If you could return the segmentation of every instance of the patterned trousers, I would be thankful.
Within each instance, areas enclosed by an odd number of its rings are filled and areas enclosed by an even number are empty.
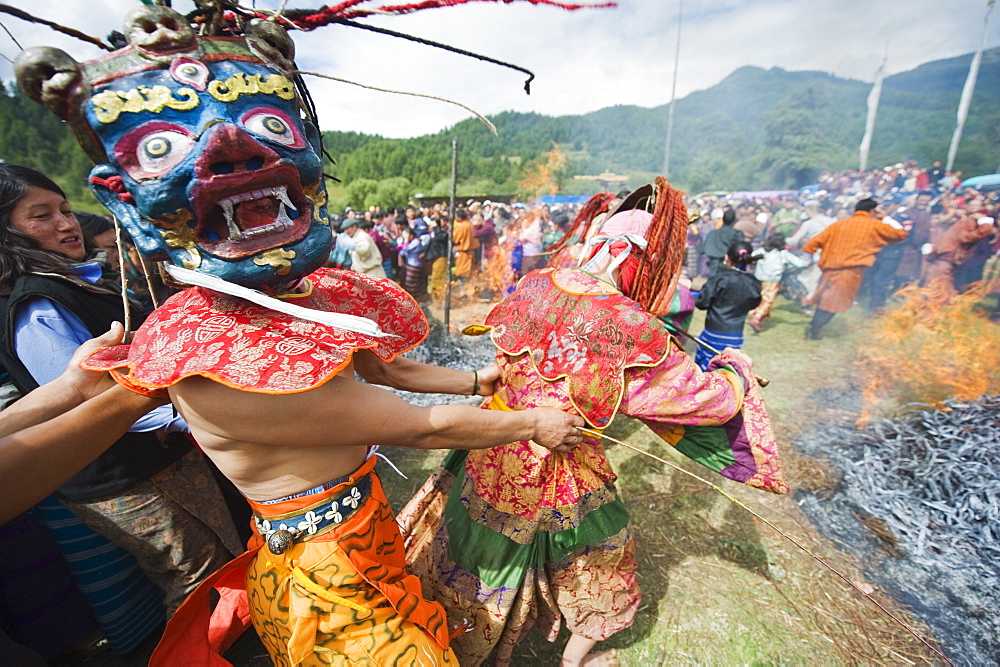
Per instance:
[[[199,450],[194,450],[155,475],[115,495],[81,502],[62,501],[66,507],[93,530],[132,554],[147,577],[165,592],[164,604],[169,616],[199,582],[243,550],[222,495],[204,456]]]

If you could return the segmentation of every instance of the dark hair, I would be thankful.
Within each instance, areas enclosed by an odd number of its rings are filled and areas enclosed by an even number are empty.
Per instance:
[[[857,202],[855,206],[855,211],[871,212],[878,206],[878,202],[871,198],[866,198]]]
[[[83,212],[75,212],[75,216],[80,224],[81,229],[88,254],[95,249],[94,238],[99,235],[114,230],[114,224],[104,216]]]
[[[65,198],[63,190],[50,179],[36,170],[19,165],[0,163],[0,294],[10,294],[18,277],[34,271],[65,275],[73,272],[69,266],[70,260],[65,256],[55,252],[42,249],[34,238],[15,229],[11,223],[11,214],[18,204],[28,193],[32,186],[55,193]]]
[[[727,251],[727,256],[733,266],[739,268],[745,268],[754,261],[752,257],[753,248],[747,241],[737,241],[730,246]]]
[[[736,211],[730,207],[724,211],[722,219],[723,225],[728,226],[734,224],[737,218]]]
[[[764,250],[780,250],[785,248],[786,244],[786,239],[784,235],[780,233],[774,233],[767,237],[763,244]]]

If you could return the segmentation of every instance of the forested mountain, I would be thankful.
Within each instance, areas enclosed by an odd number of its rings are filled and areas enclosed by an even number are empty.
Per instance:
[[[574,180],[572,176],[609,171],[629,175],[633,187],[662,170],[668,107],[614,106],[583,115],[556,117],[508,112],[491,117],[500,132],[497,138],[473,118],[435,134],[409,139],[390,139],[353,132],[325,132],[326,151],[338,162],[326,168],[344,183],[332,191],[334,205],[401,204],[414,193],[445,194],[449,191],[451,140],[459,139],[459,193],[519,192],[518,182],[540,164],[561,164],[550,176],[565,193],[588,194],[599,189],[595,182]],[[816,72],[742,67],[715,86],[677,100],[671,163],[672,180],[688,192],[716,189],[784,188],[812,183],[820,170],[856,166],[871,84]],[[932,62],[885,79],[869,165],[882,165],[914,158],[924,165],[946,156],[971,55]],[[86,158],[74,144],[67,128],[46,111],[8,89],[0,90],[0,159],[28,164],[54,176],[75,201],[85,197]],[[994,172],[1000,158],[1000,48],[985,51],[971,110],[955,166],[967,175]],[[565,161],[552,161],[556,150]]]
[[[39,105],[0,82],[0,160],[25,165],[41,171],[57,182],[66,192],[69,199],[80,208],[91,211],[104,210],[90,193],[86,178],[93,164],[77,144],[69,128],[55,116]]]
[[[813,182],[821,169],[855,167],[867,111],[866,100],[872,85],[819,72],[743,67],[710,89],[693,93],[677,101],[671,167],[673,180],[688,191],[793,187]],[[630,175],[633,186],[662,171],[668,106],[653,107],[614,106],[584,115],[553,118],[534,114],[503,113],[491,118],[501,135],[494,138],[476,119],[467,120],[437,134],[404,141],[332,132],[326,133],[332,155],[338,160],[337,172],[346,184],[362,179],[407,178],[412,190],[445,194],[449,185],[451,137],[459,138],[459,181],[467,192],[516,191],[522,169],[543,160],[555,142],[567,158],[562,191],[588,194],[596,188],[592,181],[572,181],[573,174],[596,174],[607,171]],[[913,158],[924,164],[946,157],[961,92],[972,56],[968,55],[930,63],[885,79],[868,165],[884,165]],[[1000,48],[985,52],[972,105],[955,166],[967,175],[993,172],[1000,161]],[[361,194],[373,192],[374,183],[358,189]]]

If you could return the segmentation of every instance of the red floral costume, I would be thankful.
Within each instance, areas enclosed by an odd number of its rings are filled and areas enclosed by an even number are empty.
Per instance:
[[[513,648],[534,624],[553,641],[563,619],[573,633],[600,641],[629,626],[641,599],[636,581],[635,542],[628,514],[615,489],[616,478],[599,440],[587,439],[567,453],[553,452],[527,441],[483,450],[452,452],[397,518],[407,537],[410,569],[445,608],[452,624],[465,622],[469,630],[451,642],[462,665],[477,665],[495,651],[496,664],[509,664]],[[787,491],[766,411],[749,369],[740,360],[723,355],[718,372],[702,373],[669,337],[661,323],[608,284],[578,269],[546,269],[529,273],[507,300],[488,315],[503,377],[489,409],[522,409],[545,406],[578,413],[597,429],[607,426],[618,411],[638,418],[680,451],[732,479],[778,493]]]

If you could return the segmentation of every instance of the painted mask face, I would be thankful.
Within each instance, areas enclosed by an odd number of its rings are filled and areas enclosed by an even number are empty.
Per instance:
[[[229,60],[212,63],[178,57],[169,71],[160,69],[125,76],[95,90],[84,114],[107,153],[110,163],[96,166],[91,175],[95,195],[127,226],[141,252],[155,260],[166,260],[248,286],[285,281],[313,270],[323,263],[331,240],[323,205],[322,168],[316,131],[299,118],[292,81],[261,65]],[[121,193],[115,177],[119,177],[127,194]]]
[[[153,261],[166,261],[247,286],[287,283],[318,268],[326,259],[332,240],[327,216],[318,133],[314,125],[302,119],[290,72],[270,59],[268,63],[241,38],[187,39],[154,23],[133,20],[125,25],[133,45],[86,65],[84,82],[74,92],[78,112],[73,129],[84,132],[102,148],[107,160],[91,171],[91,187],[100,201],[124,223],[140,251]]]

